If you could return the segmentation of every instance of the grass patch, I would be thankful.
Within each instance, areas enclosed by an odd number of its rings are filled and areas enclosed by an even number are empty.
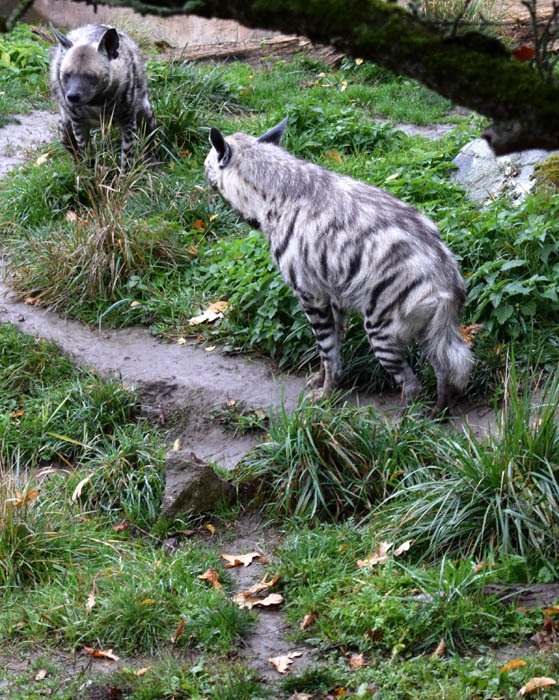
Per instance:
[[[51,344],[26,337],[9,325],[0,325],[0,633],[4,650],[39,645],[49,657],[32,661],[33,674],[3,671],[0,683],[10,699],[34,697],[40,664],[49,668],[44,688],[71,700],[85,695],[84,680],[94,680],[99,697],[114,687],[129,698],[291,698],[296,691],[320,697],[445,698],[513,698],[531,676],[558,674],[553,655],[526,659],[526,665],[503,671],[487,652],[498,645],[523,643],[543,625],[543,613],[504,605],[485,591],[488,584],[555,580],[557,573],[557,388],[551,379],[534,404],[528,392],[535,376],[553,372],[558,358],[556,197],[543,187],[518,207],[501,200],[480,211],[450,179],[452,157],[480,130],[481,118],[456,116],[447,101],[372,64],[346,59],[336,69],[301,56],[290,62],[267,60],[258,68],[235,62],[227,66],[148,62],[150,91],[158,118],[161,165],[118,175],[111,143],[100,143],[100,161],[92,171],[83,169],[54,144],[45,159],[14,171],[0,183],[0,219],[15,291],[89,324],[119,326],[138,322],[167,337],[195,335],[231,350],[264,354],[285,369],[305,368],[317,361],[310,329],[296,301],[272,265],[264,238],[239,220],[202,181],[208,126],[259,133],[288,114],[287,147],[298,155],[386,189],[435,218],[468,279],[469,299],[464,322],[479,325],[473,341],[477,362],[467,400],[505,401],[500,427],[486,439],[452,433],[446,425],[424,421],[420,405],[396,421],[343,400],[272,413],[263,440],[239,467],[236,480],[253,486],[257,507],[280,523],[284,539],[273,554],[295,640],[306,640],[317,652],[307,670],[266,686],[237,655],[255,617],[231,603],[232,583],[212,542],[190,522],[166,523],[158,520],[163,486],[163,439],[139,414],[138,398],[121,384],[73,367]],[[46,94],[45,43],[24,28],[1,38],[12,66],[0,76],[3,118]],[[87,671],[72,679],[49,662],[55,651],[73,652],[86,645],[153,657],[145,675],[126,669],[101,681]],[[351,317],[344,347],[347,380],[378,392],[388,381],[368,349],[360,318]],[[454,131],[436,143],[398,131],[398,121],[456,124]],[[217,299],[230,303],[224,317],[211,328],[189,328],[188,319]],[[167,552],[159,537],[195,528],[195,536]],[[263,428],[262,418],[228,413],[215,420]],[[410,358],[428,390],[434,380],[414,347]],[[197,577],[213,566],[225,587],[216,590]],[[369,563],[383,541],[393,542],[385,562]],[[410,539],[410,550],[397,557],[393,550]],[[445,655],[430,657],[444,639]],[[363,665],[349,664],[355,654],[363,654]],[[508,358],[515,357],[516,375],[511,375]],[[183,634],[169,642],[184,622]],[[313,623],[299,627],[309,613]]]

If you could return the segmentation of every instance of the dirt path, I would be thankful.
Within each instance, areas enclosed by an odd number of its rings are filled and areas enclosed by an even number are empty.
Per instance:
[[[138,390],[142,398],[144,411],[163,423],[171,416],[181,416],[169,440],[180,439],[182,449],[192,451],[201,459],[232,468],[257,440],[258,436],[232,434],[211,416],[214,411],[231,401],[241,402],[251,409],[267,409],[284,405],[288,410],[294,407],[304,386],[304,377],[274,372],[269,363],[224,354],[218,349],[209,351],[193,344],[178,345],[161,342],[144,329],[136,328],[110,331],[88,328],[76,322],[65,320],[53,312],[15,300],[4,277],[8,274],[5,262],[0,262],[0,323],[12,322],[23,332],[55,342],[76,364],[93,369],[104,375],[112,375]],[[249,664],[262,678],[275,679],[279,677],[269,662],[269,657],[300,651],[290,670],[295,672],[312,661],[311,650],[303,645],[294,645],[287,640],[285,618],[281,610],[262,610],[254,629],[242,650]],[[0,130],[0,176],[26,159],[39,143],[53,141],[56,119],[54,115],[42,112],[18,117],[19,124],[11,124]],[[229,545],[235,552],[260,551],[269,561],[279,533],[271,531],[257,518],[247,515],[239,519]],[[246,590],[264,577],[265,565],[256,562],[250,567],[231,570],[238,591]],[[459,430],[466,421],[477,432],[484,433],[494,416],[483,409],[472,409],[457,417],[455,423]],[[399,405],[401,399],[395,393],[382,396],[356,396],[355,400],[385,410]],[[81,673],[82,666],[69,656],[67,667]]]

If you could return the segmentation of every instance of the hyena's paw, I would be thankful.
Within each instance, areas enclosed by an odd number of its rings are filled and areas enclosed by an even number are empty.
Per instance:
[[[306,389],[309,392],[322,389],[324,386],[325,378],[325,374],[324,369],[316,372],[312,373],[307,377],[306,384]]]
[[[307,388],[304,395],[306,400],[313,403],[318,403],[327,399],[331,395],[332,391],[330,389],[329,391],[323,386],[321,387]]]
[[[422,386],[418,380],[414,376],[413,380],[409,380],[405,382],[402,386],[402,397],[406,404],[413,403],[420,395],[422,391]]]

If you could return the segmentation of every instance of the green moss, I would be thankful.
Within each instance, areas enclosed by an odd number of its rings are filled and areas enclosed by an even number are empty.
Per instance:
[[[555,191],[559,191],[559,154],[553,154],[545,160],[535,166],[534,174],[536,182],[536,186],[539,188],[550,188]]]

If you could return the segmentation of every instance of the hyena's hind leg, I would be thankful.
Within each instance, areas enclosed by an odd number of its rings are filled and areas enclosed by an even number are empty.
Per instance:
[[[406,359],[405,350],[408,342],[400,340],[391,328],[391,322],[386,320],[377,325],[369,319],[365,319],[365,328],[370,344],[375,355],[381,365],[395,380],[401,387],[403,395],[407,401],[413,401],[420,393],[423,388]]]
[[[319,350],[321,365],[320,371],[312,374],[307,381],[310,396],[315,399],[325,398],[329,396],[338,384],[341,374],[341,356],[340,351],[345,318],[345,314],[336,303],[327,298],[320,298],[304,296],[299,299],[311,326]]]

